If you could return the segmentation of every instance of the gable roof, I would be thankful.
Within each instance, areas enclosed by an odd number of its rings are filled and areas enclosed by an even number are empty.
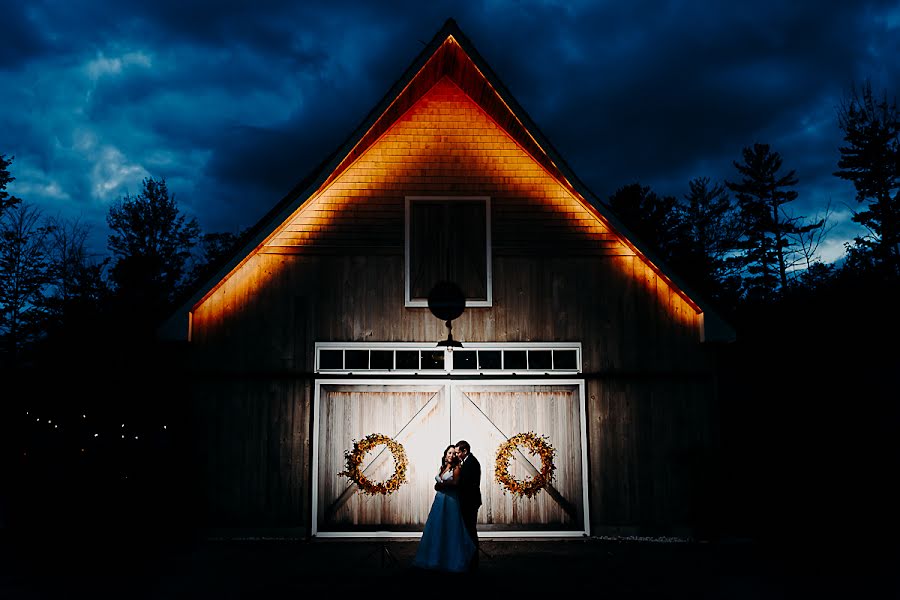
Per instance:
[[[294,213],[324,190],[373,145],[397,120],[441,79],[447,77],[463,90],[502,129],[594,216],[621,236],[623,243],[630,248],[676,291],[703,319],[703,339],[709,341],[732,341],[735,332],[655,256],[654,252],[637,240],[619,220],[577,177],[481,57],[453,19],[449,19],[345,142],[290,191],[238,241],[233,255],[212,270],[211,276],[199,283],[160,329],[161,336],[168,339],[184,339],[189,329],[190,314],[196,306],[217,289],[222,282],[260,249]]]

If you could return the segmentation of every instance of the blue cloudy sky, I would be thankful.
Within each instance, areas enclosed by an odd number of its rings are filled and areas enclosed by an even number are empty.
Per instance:
[[[451,16],[547,138],[600,199],[622,186],[637,181],[662,194],[684,195],[690,178],[704,175],[718,181],[736,177],[732,162],[753,142],[769,143],[800,178],[795,214],[813,216],[831,200],[833,229],[822,254],[827,261],[840,257],[843,242],[859,233],[848,217],[856,206],[852,185],[834,177],[841,138],[835,111],[847,89],[868,79],[876,90],[900,93],[900,3],[857,1],[839,2],[766,0],[725,2],[429,1],[334,1],[317,3],[281,0],[229,1],[0,0],[0,154],[14,156],[12,192],[49,214],[79,220],[91,228],[94,247],[105,253],[106,213],[112,202],[139,189],[143,177],[165,178],[184,212],[197,217],[204,231],[239,231],[253,224],[317,164],[346,139],[444,23]]]

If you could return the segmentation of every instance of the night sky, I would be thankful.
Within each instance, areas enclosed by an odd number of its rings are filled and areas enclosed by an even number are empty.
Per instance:
[[[105,255],[108,206],[127,193],[138,193],[144,177],[165,178],[183,212],[197,217],[204,232],[238,232],[254,223],[352,133],[450,16],[582,181],[602,200],[624,185],[638,181],[661,194],[684,195],[690,178],[735,179],[742,148],[757,142],[770,144],[800,179],[794,214],[812,217],[831,199],[833,229],[822,254],[825,261],[841,257],[844,242],[860,232],[848,219],[857,205],[851,183],[834,178],[841,140],[835,111],[848,89],[869,79],[877,93],[900,91],[900,5],[896,2],[602,2],[339,2],[315,3],[275,0],[247,2],[157,0],[153,2],[0,0],[0,154],[13,155],[11,192],[49,214],[80,221],[92,229],[92,246]]]

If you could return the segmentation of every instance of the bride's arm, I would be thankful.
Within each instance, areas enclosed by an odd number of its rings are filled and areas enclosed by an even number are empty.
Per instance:
[[[459,481],[460,471],[460,466],[458,465],[452,469],[452,479],[445,481],[445,485],[450,486],[457,486]]]
[[[458,465],[452,469],[453,475],[450,480],[443,480],[435,484],[434,488],[437,492],[445,489],[448,487],[457,486],[460,473],[460,468]]]

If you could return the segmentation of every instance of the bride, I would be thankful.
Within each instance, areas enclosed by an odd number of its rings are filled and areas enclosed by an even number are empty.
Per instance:
[[[452,444],[445,449],[439,471],[435,478],[438,483],[444,483],[444,490],[436,493],[412,566],[417,568],[455,572],[466,571],[476,548],[463,522],[458,499],[458,492],[454,487],[459,478],[460,464],[455,448]]]

